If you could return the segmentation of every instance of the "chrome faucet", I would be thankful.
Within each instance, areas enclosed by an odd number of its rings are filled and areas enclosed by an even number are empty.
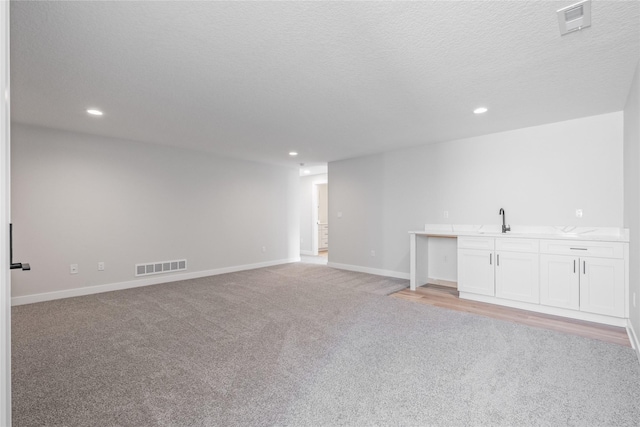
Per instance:
[[[502,215],[502,233],[506,233],[506,232],[511,230],[509,225],[506,225],[505,218],[505,212],[503,208],[500,208],[499,215]]]

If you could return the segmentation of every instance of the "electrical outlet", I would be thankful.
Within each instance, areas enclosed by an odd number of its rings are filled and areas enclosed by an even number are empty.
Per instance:
[[[71,264],[70,267],[70,274],[78,274],[78,264]]]
[[[338,218],[342,218],[343,214],[340,210],[338,213],[337,211],[337,216]]]
[[[575,213],[577,218],[582,218],[583,216],[583,210],[581,209],[576,209],[576,212]]]
[[[98,262],[98,266],[97,267],[98,271],[104,271],[105,269],[105,263],[103,262]]]
[[[444,257],[444,263],[447,263],[448,259],[446,255]]]
[[[443,213],[443,218],[447,218],[449,217],[449,213],[446,209]]]
[[[376,255],[375,250],[371,250],[370,253],[371,257],[375,257]]]
[[[266,251],[266,246],[262,246],[262,249],[261,249],[264,254]]]
[[[633,296],[633,306],[635,309],[636,305],[636,294],[634,291]]]

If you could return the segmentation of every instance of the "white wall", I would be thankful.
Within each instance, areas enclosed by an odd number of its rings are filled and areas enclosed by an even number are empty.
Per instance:
[[[482,224],[500,224],[498,209],[505,208],[508,223],[515,225],[567,225],[617,227],[623,226],[623,174],[622,170],[623,112],[608,114],[385,153],[367,157],[329,163],[330,186],[331,262],[407,274],[409,269],[408,231],[423,229],[425,223]],[[440,267],[441,274],[455,274],[455,264]],[[574,216],[577,208],[583,209],[584,215],[580,220]],[[449,212],[448,219],[442,218],[445,210]],[[455,276],[437,278],[455,280]],[[337,219],[337,212],[342,212],[342,218]]]
[[[299,177],[296,169],[222,158],[202,153],[168,147],[32,127],[13,123],[12,177],[14,238],[14,258],[31,263],[32,271],[13,274],[13,297],[135,280],[134,265],[138,263],[187,258],[189,272],[194,272],[295,259],[299,258]],[[70,275],[68,266],[73,263],[79,264],[79,275]],[[106,271],[96,271],[99,260],[106,263]]]
[[[624,226],[630,229],[630,269],[629,273],[630,287],[630,321],[636,334],[640,334],[640,171],[640,75],[640,63],[636,69],[634,78],[624,110]],[[636,305],[632,301],[635,293]]]
[[[313,186],[320,183],[326,183],[328,179],[327,173],[308,176],[302,176],[299,178],[300,186],[300,250],[301,254],[312,255],[313,253],[312,243],[314,226],[314,218],[313,211],[314,207],[313,198]]]

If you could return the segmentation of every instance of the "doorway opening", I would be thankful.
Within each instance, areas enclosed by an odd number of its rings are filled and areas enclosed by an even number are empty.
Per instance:
[[[301,190],[300,223],[300,254],[305,262],[328,263],[329,236],[328,183],[328,169],[327,164],[318,164],[312,166],[301,164],[300,175]]]
[[[317,202],[316,201],[315,209],[317,218],[316,221],[317,229],[314,234],[317,234],[317,255],[328,258],[329,244],[328,204],[328,183],[319,183],[315,184],[315,190]]]

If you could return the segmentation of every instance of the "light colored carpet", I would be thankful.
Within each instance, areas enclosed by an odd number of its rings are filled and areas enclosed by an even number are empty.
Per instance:
[[[390,298],[383,296],[406,285],[407,281],[337,270],[325,266],[298,263],[129,290],[22,306],[13,308],[13,426],[65,425],[70,426],[369,426],[474,426],[478,425],[533,426],[638,426],[640,415],[640,366],[632,349],[588,339]]]

